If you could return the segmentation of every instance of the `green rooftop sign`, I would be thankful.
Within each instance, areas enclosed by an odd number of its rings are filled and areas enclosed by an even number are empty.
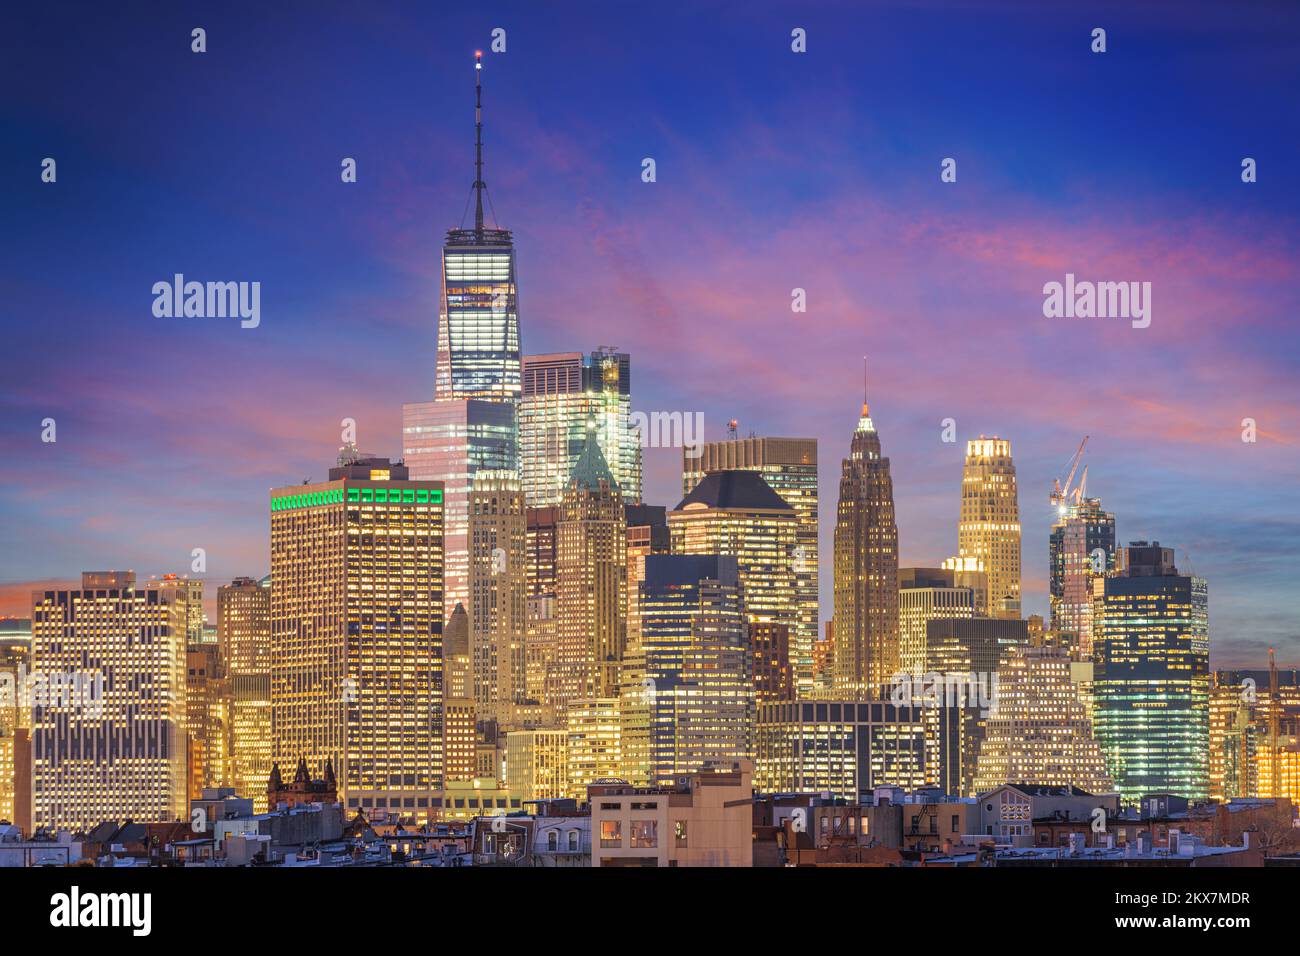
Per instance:
[[[441,504],[443,500],[443,491],[436,489],[348,487],[328,489],[321,491],[279,495],[271,499],[272,512],[344,503],[379,504]]]

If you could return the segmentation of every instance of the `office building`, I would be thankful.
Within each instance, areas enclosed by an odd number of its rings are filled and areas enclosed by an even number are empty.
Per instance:
[[[819,598],[819,544],[818,531],[819,505],[817,441],[809,438],[748,437],[705,443],[696,448],[683,448],[683,495],[689,495],[709,471],[754,470],[796,513],[796,544],[792,560],[797,620],[789,624],[790,661],[798,688],[805,692],[812,686],[812,647],[818,636]]]
[[[980,615],[996,618],[1016,619],[1020,617],[1021,559],[1021,528],[1019,519],[1016,474],[1009,440],[982,437],[969,441],[963,472],[958,541],[958,558],[975,558],[988,577],[988,602]]]
[[[304,758],[311,773],[320,774],[329,763],[337,776],[339,797],[349,812],[400,809],[410,816],[432,818],[443,782],[443,488],[437,483],[410,479],[406,467],[381,458],[360,459],[347,454],[323,481],[274,489],[271,494],[272,715],[275,759],[281,766],[295,766]]]

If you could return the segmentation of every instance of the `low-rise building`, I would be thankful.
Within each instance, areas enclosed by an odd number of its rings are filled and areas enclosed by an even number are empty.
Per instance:
[[[588,787],[592,826],[592,866],[729,866],[748,867],[753,865],[752,784],[752,762],[743,759],[731,770],[713,770],[687,776],[676,787],[638,788],[622,783],[598,783]]]

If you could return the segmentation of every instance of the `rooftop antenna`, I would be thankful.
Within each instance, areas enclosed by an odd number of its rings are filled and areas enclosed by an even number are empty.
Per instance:
[[[482,51],[475,51],[476,121],[476,179],[474,183],[476,198],[475,232],[478,239],[482,240],[484,230],[483,191],[486,187],[482,172],[482,127],[481,79]]]

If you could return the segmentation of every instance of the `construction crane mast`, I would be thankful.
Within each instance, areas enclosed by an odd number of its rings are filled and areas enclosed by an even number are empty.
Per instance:
[[[1085,486],[1086,478],[1086,466],[1084,482],[1071,494],[1071,486],[1080,464],[1088,441],[1090,436],[1085,435],[1069,464],[1069,471],[1063,486],[1059,478],[1054,481],[1054,486],[1049,498],[1050,503],[1060,510],[1064,510],[1067,501],[1072,500],[1079,502],[1082,498],[1082,490]]]

